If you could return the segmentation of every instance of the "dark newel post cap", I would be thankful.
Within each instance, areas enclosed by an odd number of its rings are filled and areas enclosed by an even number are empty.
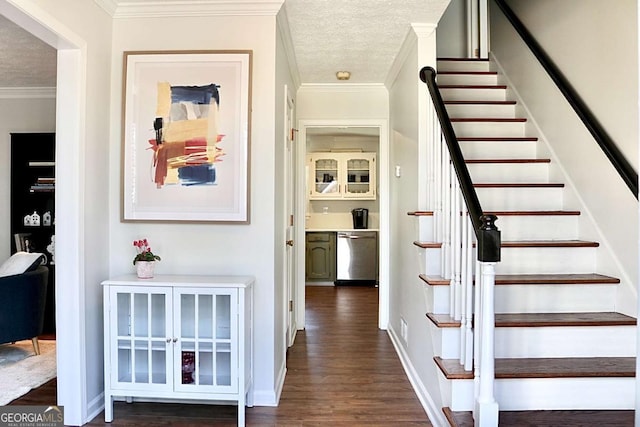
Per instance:
[[[478,260],[482,262],[499,262],[500,260],[501,239],[500,232],[495,224],[497,217],[491,214],[480,216],[481,224],[478,235]]]

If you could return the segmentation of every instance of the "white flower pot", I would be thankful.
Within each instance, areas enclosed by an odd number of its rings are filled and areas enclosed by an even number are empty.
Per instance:
[[[153,261],[137,261],[135,265],[136,265],[137,276],[142,279],[153,278],[155,262]]]

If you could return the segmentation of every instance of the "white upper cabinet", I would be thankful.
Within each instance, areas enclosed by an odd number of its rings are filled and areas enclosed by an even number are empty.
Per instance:
[[[328,153],[312,153],[307,156],[309,169],[308,180],[308,195],[310,200],[333,199],[355,199],[376,200],[376,153],[349,152],[339,153],[326,152]]]

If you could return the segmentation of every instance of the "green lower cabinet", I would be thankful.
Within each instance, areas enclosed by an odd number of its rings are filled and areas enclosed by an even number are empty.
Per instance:
[[[336,280],[336,232],[306,232],[306,280],[311,282],[316,281],[327,281],[332,282]]]

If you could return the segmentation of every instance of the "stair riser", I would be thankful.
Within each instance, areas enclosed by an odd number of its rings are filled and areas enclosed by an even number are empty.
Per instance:
[[[490,66],[489,61],[459,61],[437,60],[437,67],[438,71],[490,71]]]
[[[496,358],[532,358],[555,357],[631,357],[635,356],[636,344],[636,326],[585,326],[583,327],[496,327],[495,338],[495,350]]]
[[[438,314],[448,314],[450,302],[449,286],[433,286],[425,285],[424,290],[427,312]]]
[[[506,89],[486,88],[440,88],[440,90],[443,100],[448,101],[506,101]]]
[[[546,379],[496,380],[496,398],[502,410],[554,410],[571,409],[576,410],[585,409],[634,409],[635,378],[556,378]]]
[[[506,241],[527,240],[549,240],[554,239],[569,240],[578,238],[578,216],[513,216],[499,215],[496,224],[501,232],[502,240]]]
[[[499,104],[495,105],[489,104],[448,104],[446,107],[448,114],[451,118],[515,118],[515,105],[507,105]]]
[[[497,379],[495,383],[495,396],[501,411],[518,410],[553,410],[572,409],[576,410],[619,409],[634,409],[635,378],[544,378],[542,379]],[[444,380],[454,384],[443,385],[443,404],[450,403],[451,410],[458,411],[468,411],[473,410],[474,380]]]
[[[583,285],[568,284],[564,285],[496,285],[495,290],[495,312],[500,313],[560,313],[583,312],[608,312],[615,311],[616,303],[616,286],[608,284],[595,284]],[[426,285],[425,289],[427,304],[427,312],[438,314],[448,314],[450,302],[449,286],[431,286]]]
[[[417,232],[419,242],[420,241],[434,241],[435,238],[434,233],[434,216],[421,216],[417,218],[418,229]]]
[[[441,260],[440,262],[441,254],[441,248],[429,248],[427,249],[419,248],[419,259],[421,271],[428,276],[437,276],[441,275]]]
[[[525,127],[526,123],[522,122],[457,122],[452,124],[457,138],[466,137],[493,137],[497,136],[504,137],[520,137],[525,136]]]
[[[519,142],[510,141],[462,141],[460,144],[465,159],[501,159],[524,158],[535,158],[536,154],[536,141],[530,141]]]
[[[595,284],[583,285],[568,284],[564,285],[499,285],[495,287],[495,310],[499,313],[557,313],[615,311],[616,297],[616,286],[607,284]]]
[[[497,74],[437,74],[437,83],[440,85],[497,85]]]
[[[561,210],[563,206],[563,199],[562,188],[477,188],[476,191],[484,211],[512,210]]]
[[[496,265],[496,274],[556,274],[582,272],[594,270],[596,265],[596,248],[507,248],[503,247],[501,250],[501,262]]]
[[[547,183],[549,175],[549,163],[483,163],[481,164],[467,164],[473,183]]]
[[[434,354],[445,359],[459,359],[460,355],[460,328],[439,328],[432,324],[430,326],[432,334],[432,340],[434,344]]]

